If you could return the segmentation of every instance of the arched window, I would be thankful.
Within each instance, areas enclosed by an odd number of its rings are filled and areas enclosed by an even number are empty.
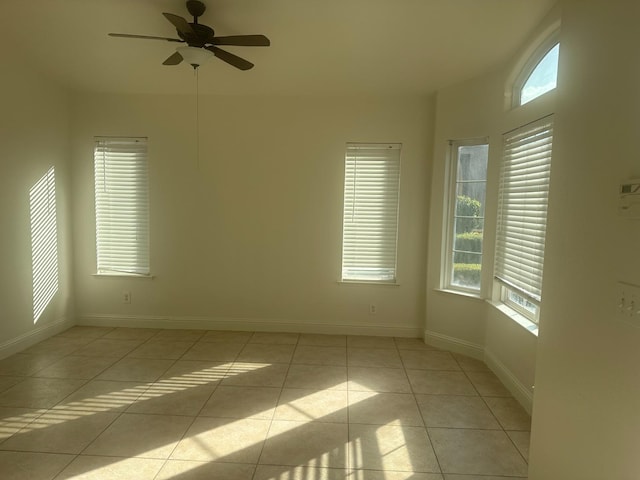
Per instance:
[[[520,105],[523,105],[547,92],[556,88],[557,81],[559,50],[559,43],[556,43],[544,56],[537,64],[524,83],[520,91]]]
[[[552,33],[541,36],[542,40],[531,46],[522,59],[519,66],[515,69],[512,86],[511,107],[517,107],[526,104],[548,92],[554,90],[557,84],[559,53],[560,49],[559,34],[559,25],[552,29]]]

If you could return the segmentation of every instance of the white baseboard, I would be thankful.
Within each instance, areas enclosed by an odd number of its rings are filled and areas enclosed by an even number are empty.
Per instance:
[[[219,318],[185,317],[147,316],[132,315],[128,316],[90,314],[78,317],[77,325],[147,328],[224,330],[276,332],[312,333],[325,334],[388,336],[422,338],[422,333],[420,328],[390,326],[378,325],[330,324],[295,322],[284,320],[248,318]]]
[[[485,362],[501,381],[510,392],[530,415],[532,411],[533,396],[532,391],[519,381],[515,375],[489,351],[485,350],[484,354],[485,358]]]
[[[32,330],[2,343],[0,343],[0,359],[5,358],[21,351],[35,344],[61,332],[71,327],[76,324],[71,319],[65,318],[64,318],[42,326],[37,326]]]
[[[425,342],[430,345],[465,355],[484,361],[490,369],[500,380],[510,392],[529,414],[531,414],[532,408],[533,396],[531,390],[521,383],[513,373],[489,351],[485,350],[483,346],[428,330],[424,330],[424,334]]]
[[[480,360],[484,360],[484,350],[482,345],[477,344],[428,330],[424,330],[424,335],[425,343],[435,347],[466,355]]]

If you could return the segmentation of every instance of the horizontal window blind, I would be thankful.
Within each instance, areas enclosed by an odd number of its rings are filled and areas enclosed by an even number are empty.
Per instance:
[[[500,181],[495,274],[497,279],[526,298],[540,303],[541,295],[548,199],[553,133],[552,119],[548,117],[504,135],[504,155]]]
[[[98,273],[148,275],[150,271],[149,264],[149,232],[147,144],[146,138],[110,138],[100,137],[96,139],[94,152],[97,261]]]
[[[396,282],[396,259],[399,195],[400,161],[401,144],[360,144],[348,143],[345,160],[344,207],[343,220],[342,280],[353,281]]]

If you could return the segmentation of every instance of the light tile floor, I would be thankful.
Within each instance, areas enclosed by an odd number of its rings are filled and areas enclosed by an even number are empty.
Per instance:
[[[161,480],[504,480],[526,478],[530,418],[483,362],[427,346],[419,339],[383,337],[81,327],[75,327],[0,362],[0,477],[4,480],[120,479]]]

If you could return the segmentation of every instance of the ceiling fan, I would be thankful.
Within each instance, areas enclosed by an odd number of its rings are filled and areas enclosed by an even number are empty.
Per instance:
[[[179,38],[171,38],[155,36],[114,33],[108,33],[109,36],[118,37],[160,40],[172,42],[184,43],[188,46],[178,47],[175,52],[164,61],[163,65],[178,65],[184,60],[190,64],[196,69],[204,60],[214,56],[241,70],[250,70],[255,64],[218,47],[219,45],[240,46],[270,46],[270,41],[265,35],[250,35],[216,36],[214,31],[211,27],[198,23],[198,18],[206,11],[206,7],[200,0],[186,0],[187,11],[193,16],[193,22],[189,22],[182,17],[169,13],[163,13],[164,17],[173,24]]]

